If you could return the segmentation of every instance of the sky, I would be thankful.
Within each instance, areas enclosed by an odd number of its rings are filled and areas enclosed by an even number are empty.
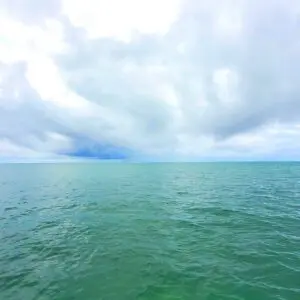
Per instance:
[[[0,161],[20,160],[27,161],[92,158],[107,159],[196,161],[200,160],[300,160],[300,2],[296,0],[72,0],[0,0]]]

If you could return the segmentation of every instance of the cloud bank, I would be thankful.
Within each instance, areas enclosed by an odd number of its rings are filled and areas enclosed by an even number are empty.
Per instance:
[[[300,159],[300,88],[298,81],[300,61],[300,4],[295,0],[222,0],[199,1],[193,0],[44,0],[3,0],[0,4],[0,160],[19,159],[56,159],[72,157],[92,157],[105,159],[176,160]]]

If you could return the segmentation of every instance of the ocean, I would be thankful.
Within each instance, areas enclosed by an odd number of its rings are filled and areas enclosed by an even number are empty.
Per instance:
[[[215,300],[300,300],[300,163],[254,162],[250,163],[138,163],[24,164],[1,164],[0,170],[0,299],[9,300]]]

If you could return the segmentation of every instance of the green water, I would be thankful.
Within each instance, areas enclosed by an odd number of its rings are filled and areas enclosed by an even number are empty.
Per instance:
[[[227,300],[287,300],[300,299],[300,164],[293,163],[137,164],[22,164],[0,165],[0,300],[157,300]]]

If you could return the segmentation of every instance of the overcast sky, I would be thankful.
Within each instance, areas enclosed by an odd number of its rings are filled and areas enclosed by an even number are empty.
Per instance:
[[[60,159],[70,157],[126,158],[141,160],[212,160],[300,159],[300,1],[294,0],[82,0],[0,0],[0,160],[22,159],[27,160]]]

